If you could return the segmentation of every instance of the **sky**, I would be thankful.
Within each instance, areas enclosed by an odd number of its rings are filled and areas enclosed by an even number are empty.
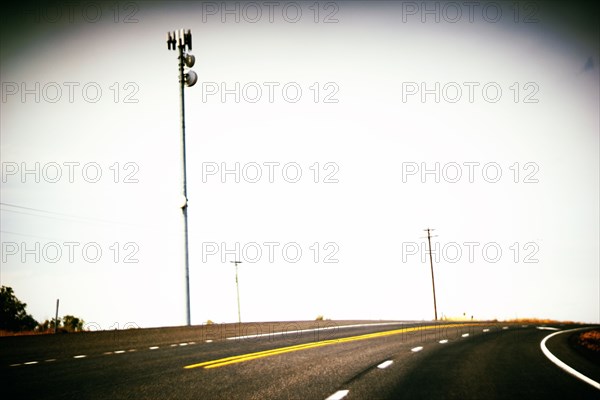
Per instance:
[[[435,318],[426,228],[431,228],[438,317],[472,317],[481,319],[544,318],[600,323],[599,58],[597,8],[540,2],[121,2],[62,2],[14,7],[3,14],[1,49],[1,285],[10,286],[37,321],[53,318],[57,298],[61,300],[59,314],[83,317],[89,330],[184,325],[186,316],[181,128],[177,53],[166,48],[167,31],[191,29],[197,84],[185,88],[185,107],[191,323],[239,321],[234,260],[238,261],[240,312],[242,322],[316,319],[430,320]]]

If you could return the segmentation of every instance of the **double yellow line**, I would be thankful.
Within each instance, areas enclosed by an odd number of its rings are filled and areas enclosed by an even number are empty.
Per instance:
[[[303,344],[290,346],[268,350],[223,358],[184,366],[185,369],[190,369],[202,367],[206,369],[218,368],[224,366],[277,355],[303,350],[336,344],[376,338],[424,330],[435,329],[442,329],[450,327],[462,327],[480,325],[473,323],[468,324],[459,324],[433,325],[405,328],[387,331],[366,334],[336,339],[331,339]]]

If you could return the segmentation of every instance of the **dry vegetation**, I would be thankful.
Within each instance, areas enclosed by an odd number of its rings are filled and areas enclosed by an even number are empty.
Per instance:
[[[0,330],[0,337],[9,336],[17,336],[36,335],[43,334],[46,332],[29,331],[11,332],[13,331]]]
[[[573,324],[579,324],[573,321],[562,321],[549,319],[537,318],[514,318],[516,319],[500,320],[495,319],[491,321],[483,321],[484,322],[507,323],[520,324],[543,325],[555,325],[562,324],[566,325]],[[440,319],[444,321],[461,322],[470,321],[479,322],[483,322],[481,320],[467,316],[444,316]]]
[[[577,343],[583,347],[599,355],[600,355],[600,329],[594,329],[596,330],[587,331],[579,335],[577,339]]]
[[[54,329],[43,330],[39,330],[28,330],[15,332],[4,330],[0,330],[0,337],[11,336],[22,336],[37,335],[54,334]],[[72,331],[67,330],[62,327],[58,329],[58,333],[77,333]]]
[[[516,318],[518,319],[514,319],[503,321],[509,323],[533,324],[538,324],[542,325],[547,324],[577,324],[576,322],[570,321],[561,321],[549,319],[527,318]]]

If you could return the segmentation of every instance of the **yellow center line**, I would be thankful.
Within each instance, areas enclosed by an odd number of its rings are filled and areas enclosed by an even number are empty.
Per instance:
[[[273,349],[251,353],[227,357],[219,359],[184,366],[185,369],[190,369],[202,367],[206,369],[216,368],[224,366],[276,355],[335,344],[369,339],[382,337],[423,330],[448,328],[451,327],[462,327],[480,325],[476,323],[458,324],[432,325],[397,329],[388,331],[378,332],[342,338],[325,340],[290,346]]]

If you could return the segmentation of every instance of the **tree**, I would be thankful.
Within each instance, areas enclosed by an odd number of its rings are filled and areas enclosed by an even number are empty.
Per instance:
[[[83,326],[84,322],[82,319],[75,317],[71,315],[65,315],[62,319],[63,326],[67,331],[74,332],[83,330]]]
[[[47,318],[45,321],[39,324],[38,325],[36,329],[37,331],[42,332],[48,332],[46,331],[50,330],[50,322]]]
[[[10,287],[2,286],[0,289],[0,329],[16,332],[26,330],[32,330],[39,324],[31,315],[26,313],[26,303],[22,303],[15,295],[13,289]]]
[[[84,320],[80,318],[70,315],[66,315],[61,318],[57,319],[53,318],[49,320],[47,319],[42,323],[39,324],[36,329],[40,332],[45,333],[51,333],[55,331],[55,325],[57,332],[61,333],[78,332],[83,331]]]

